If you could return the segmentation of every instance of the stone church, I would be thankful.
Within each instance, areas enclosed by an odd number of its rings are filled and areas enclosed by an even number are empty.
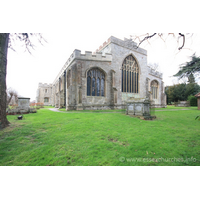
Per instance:
[[[95,53],[87,51],[82,55],[80,50],[75,49],[58,74],[52,84],[46,84],[39,83],[36,100],[38,102],[44,103],[44,105],[52,105],[59,108],[64,107],[68,110],[100,109],[119,109],[123,107],[129,99],[135,99],[133,100],[142,99],[148,97],[156,107],[166,107],[166,96],[164,92],[164,84],[162,80],[162,74],[148,67],[147,62],[147,51],[141,48],[137,48],[137,44],[130,39],[126,39],[122,40],[112,36],[98,48]]]

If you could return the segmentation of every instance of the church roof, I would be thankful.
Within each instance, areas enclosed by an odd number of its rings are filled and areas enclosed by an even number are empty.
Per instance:
[[[196,94],[195,97],[199,98],[200,96],[200,92]]]

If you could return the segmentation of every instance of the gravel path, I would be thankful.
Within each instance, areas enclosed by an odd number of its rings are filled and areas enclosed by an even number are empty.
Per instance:
[[[64,112],[59,110],[58,109],[58,108],[49,108],[49,110],[56,112]]]
[[[70,114],[68,113],[125,113],[125,111],[123,112],[80,112],[74,111],[76,112],[71,111],[69,112],[61,111],[57,108],[49,108],[49,110],[56,112],[66,113]]]

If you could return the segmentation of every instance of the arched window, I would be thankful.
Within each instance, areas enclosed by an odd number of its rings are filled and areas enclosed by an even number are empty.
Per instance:
[[[153,99],[157,99],[158,97],[158,82],[155,80],[151,82],[151,87],[152,97]]]
[[[93,68],[87,72],[87,96],[105,96],[105,76],[104,72],[100,70],[97,68]]]
[[[138,88],[139,72],[139,68],[137,63],[135,59],[132,55],[130,55],[125,58],[123,63],[122,66],[122,92],[131,93],[138,93]]]
[[[49,98],[47,97],[45,97],[44,100],[45,104],[47,102],[49,102]]]

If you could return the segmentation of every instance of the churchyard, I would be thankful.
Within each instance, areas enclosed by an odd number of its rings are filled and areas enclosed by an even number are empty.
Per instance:
[[[25,114],[23,120],[16,120],[17,116],[9,115],[7,119],[11,122],[10,126],[0,131],[0,165],[3,166],[90,166],[187,166],[200,165],[200,121],[194,119],[199,113],[198,107],[182,108],[177,108],[168,106],[167,108],[156,108],[155,111],[157,118],[152,121],[147,121],[125,115],[125,110],[119,110],[118,112],[90,111],[84,111],[56,112],[50,111],[48,107],[41,109],[36,113]]]

